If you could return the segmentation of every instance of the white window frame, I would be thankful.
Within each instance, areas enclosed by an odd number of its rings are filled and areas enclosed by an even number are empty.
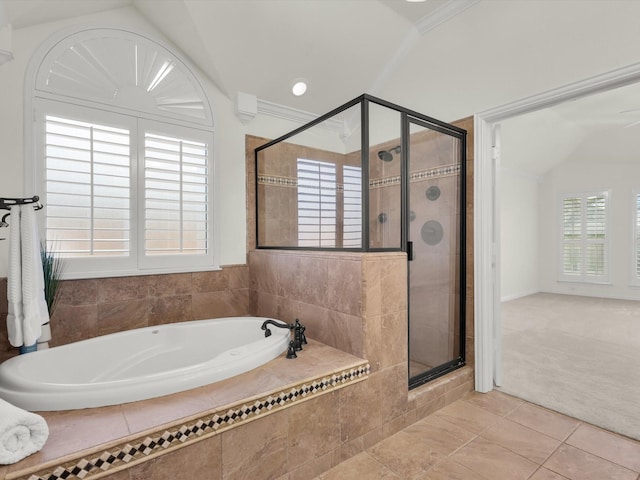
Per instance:
[[[599,190],[594,191],[575,193],[568,193],[560,195],[558,204],[559,206],[558,224],[559,228],[558,243],[558,281],[563,282],[568,282],[598,284],[610,284],[611,257],[610,253],[611,237],[611,190]],[[603,243],[604,247],[604,273],[601,275],[594,275],[586,273],[586,246],[590,243],[586,236],[587,214],[586,202],[588,197],[603,196],[605,199],[605,239]],[[564,201],[573,198],[580,199],[581,229],[580,237],[581,265],[580,272],[576,274],[568,274],[564,272]]]
[[[638,262],[640,262],[640,209],[639,205],[640,199],[640,188],[632,190],[631,203],[631,214],[632,236],[631,242],[632,248],[630,256],[630,286],[640,286],[640,275]]]
[[[298,246],[302,247],[325,248],[335,248],[337,243],[337,170],[338,166],[334,163],[303,158],[298,158],[296,164],[296,173],[298,180],[297,216],[298,232]],[[310,217],[301,217],[300,212],[301,196],[306,194],[300,191],[302,187],[299,174],[302,164],[309,168],[317,168],[317,172],[313,172],[309,169],[309,173],[317,173],[317,177],[310,178],[318,184],[316,185],[303,186],[317,190],[317,192],[307,193],[313,196],[317,196],[317,200],[310,200],[303,203],[311,203],[315,208],[306,210],[317,212],[318,224],[302,223],[300,218],[312,218]],[[333,168],[332,196],[323,191],[322,184],[326,182],[321,176],[332,173],[324,170]],[[324,200],[333,198],[333,209],[323,209]],[[317,231],[313,232],[305,231],[301,229],[301,225],[317,227]],[[300,238],[305,234],[311,233],[317,233],[317,237],[311,238]],[[325,220],[333,220],[332,224],[326,223]]]
[[[144,184],[144,176],[140,175],[140,170],[143,166],[144,144],[144,133],[131,140],[130,151],[132,162],[137,166],[131,170],[131,245],[136,254],[130,257],[74,258],[67,259],[63,279],[107,277],[219,270],[219,234],[216,196],[217,188],[216,166],[214,155],[213,116],[206,96],[192,66],[159,40],[117,28],[92,28],[74,26],[53,36],[43,43],[31,58],[25,77],[25,114],[24,122],[25,140],[24,185],[26,196],[39,195],[46,211],[46,201],[44,151],[44,117],[50,114],[78,118],[90,123],[102,123],[111,124],[114,119],[141,132],[146,128],[164,135],[207,142],[208,148],[208,247],[206,255],[162,255],[149,259],[143,259],[137,254],[145,239],[138,232],[143,206],[143,192],[139,187]],[[106,34],[139,41],[156,48],[172,59],[176,67],[182,70],[184,77],[199,94],[203,101],[205,120],[195,121],[172,112],[166,114],[160,110],[152,111],[147,104],[130,103],[131,107],[124,108],[120,105],[108,105],[103,101],[92,101],[86,97],[74,98],[66,94],[58,94],[42,86],[42,71],[50,62],[49,52],[61,50],[75,38],[85,39]],[[40,232],[44,232],[45,214],[38,216]]]

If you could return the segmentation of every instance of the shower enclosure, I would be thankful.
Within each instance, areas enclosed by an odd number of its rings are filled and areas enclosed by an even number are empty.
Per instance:
[[[368,95],[363,95],[311,122],[256,149],[256,228],[257,248],[363,251],[402,251],[407,253],[408,266],[409,354],[408,374],[410,387],[418,386],[464,364],[465,274],[465,171],[466,131],[419,113]]]

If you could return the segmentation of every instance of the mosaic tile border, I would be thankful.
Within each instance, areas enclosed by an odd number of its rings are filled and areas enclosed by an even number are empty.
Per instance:
[[[455,175],[461,171],[461,165],[459,164],[452,164],[410,173],[410,181],[415,182],[430,178],[440,178]],[[279,186],[295,188],[298,186],[297,178],[274,176],[258,175],[258,185]],[[374,179],[370,179],[369,184],[370,188],[378,188],[400,184],[400,175],[395,176]],[[344,188],[344,185],[337,185],[336,189],[341,192]]]
[[[447,177],[459,174],[461,170],[461,164],[451,164],[429,169],[423,170],[410,173],[410,182],[418,182],[426,179]],[[370,180],[369,184],[371,188],[379,188],[394,185],[400,185],[400,175]]]
[[[96,479],[142,462],[186,445],[199,441],[248,422],[261,415],[266,415],[290,406],[297,402],[303,401],[366,379],[370,373],[370,365],[366,363],[352,368],[317,378],[290,388],[269,394],[250,403],[242,402],[227,408],[209,412],[184,424],[179,425],[128,441],[104,451],[96,451],[95,456],[79,457],[63,464],[42,469],[32,474],[17,476],[9,474],[6,480],[48,480],[71,479]]]

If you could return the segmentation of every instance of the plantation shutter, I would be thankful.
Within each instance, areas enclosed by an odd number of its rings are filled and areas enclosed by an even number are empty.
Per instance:
[[[580,275],[582,267],[582,215],[581,202],[580,198],[565,198],[563,201],[563,259],[562,266],[564,275]]]
[[[146,132],[144,144],[144,252],[146,256],[179,254],[183,255],[206,254],[208,246],[209,203],[208,176],[208,148],[206,143]]]
[[[45,115],[45,139],[46,217],[46,235],[50,249],[58,251],[62,257],[125,257],[131,254],[131,219],[131,162],[130,131],[126,128],[121,128],[51,115]]]
[[[596,282],[608,282],[608,249],[607,226],[608,204],[608,192],[591,193],[565,196],[562,200],[562,244],[561,279],[573,281]]]
[[[298,206],[298,246],[305,247],[335,247],[336,241],[336,166],[332,163],[301,159],[297,160]]]
[[[362,247],[362,204],[361,167],[347,166],[343,166],[343,180],[344,212],[343,247]]]

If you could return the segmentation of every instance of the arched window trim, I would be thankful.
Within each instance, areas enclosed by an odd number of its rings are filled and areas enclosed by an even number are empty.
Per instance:
[[[209,202],[210,210],[209,222],[211,235],[207,257],[211,260],[201,265],[176,267],[169,262],[168,266],[148,269],[139,269],[106,272],[108,276],[119,276],[213,270],[219,269],[219,225],[218,204],[216,178],[215,146],[213,135],[214,116],[210,101],[192,64],[164,42],[147,33],[134,32],[120,27],[102,26],[80,26],[76,25],[53,34],[38,47],[30,59],[25,76],[24,103],[24,187],[25,195],[43,195],[42,175],[38,171],[38,153],[42,141],[39,132],[36,109],[38,102],[52,100],[74,106],[93,109],[137,118],[143,122],[160,122],[170,129],[174,126],[178,129],[187,128],[208,134],[210,138],[210,159],[209,176],[210,198]],[[48,56],[63,44],[70,44],[77,38],[90,38],[93,33],[101,35],[109,33],[127,38],[135,38],[154,46],[169,56],[184,73],[202,100],[204,119],[193,119],[169,113],[138,110],[83,98],[76,98],[65,93],[58,93],[38,88],[38,79],[42,77],[41,70]],[[106,276],[102,271],[68,272],[64,278],[89,278]],[[44,232],[45,215],[39,215],[40,231]]]

